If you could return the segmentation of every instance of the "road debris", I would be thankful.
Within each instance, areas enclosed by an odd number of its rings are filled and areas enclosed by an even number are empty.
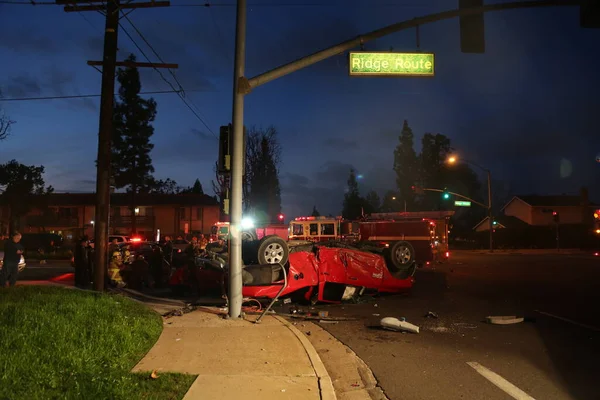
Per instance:
[[[380,324],[385,329],[396,331],[404,331],[414,333],[419,333],[419,327],[403,320],[401,321],[400,319],[392,317],[386,317],[381,319]]]
[[[487,316],[486,318],[486,322],[491,324],[502,325],[506,325],[520,323],[524,321],[524,317],[510,316]]]
[[[159,377],[158,373],[157,375],[157,371],[156,369],[151,372],[150,377],[152,379],[158,379]]]
[[[329,312],[327,311],[319,311],[318,313],[319,317],[324,318],[325,318],[329,316]]]
[[[431,311],[427,311],[429,312],[423,317],[428,318],[435,318],[435,319],[439,318],[437,314]]]
[[[319,323],[324,324],[338,324],[339,322],[340,321],[335,321],[323,320],[319,320]]]

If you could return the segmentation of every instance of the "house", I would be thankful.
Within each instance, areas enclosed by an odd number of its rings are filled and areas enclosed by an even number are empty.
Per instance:
[[[598,206],[588,201],[586,191],[582,190],[582,196],[563,195],[553,196],[532,195],[514,196],[501,210],[501,215],[494,217],[494,228],[502,229],[509,228],[522,228],[528,226],[547,226],[555,224],[553,212],[557,213],[559,218],[560,224],[569,224],[573,225],[590,223],[593,212]],[[474,230],[479,232],[489,230],[489,219],[487,217],[474,227]]]
[[[153,238],[159,231],[161,236],[200,233],[206,234],[210,233],[211,226],[219,220],[220,210],[218,202],[208,195],[192,194],[140,194],[136,196],[136,207],[131,208],[131,195],[127,193],[112,193],[109,229],[109,234],[131,234],[132,218],[135,213],[136,232],[148,238]],[[52,193],[44,199],[44,207],[35,208],[19,219],[18,225],[23,233],[49,232],[63,234],[69,239],[81,235],[94,236],[95,201],[96,197],[94,193]],[[0,226],[7,230],[9,212],[8,207],[0,204]]]

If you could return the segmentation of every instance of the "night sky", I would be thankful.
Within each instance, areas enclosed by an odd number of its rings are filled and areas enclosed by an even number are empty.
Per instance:
[[[283,210],[289,217],[311,213],[313,204],[323,213],[339,214],[349,169],[353,166],[363,177],[359,183],[362,193],[373,188],[381,193],[394,188],[393,153],[404,118],[408,120],[418,143],[425,132],[447,134],[460,155],[492,169],[496,189],[511,194],[576,194],[582,185],[589,186],[593,199],[600,199],[600,165],[594,161],[600,150],[600,132],[598,120],[600,79],[599,68],[600,30],[580,29],[578,7],[493,12],[485,16],[487,54],[460,54],[458,19],[421,26],[421,50],[436,53],[436,78],[373,78],[348,76],[347,55],[340,55],[260,87],[246,97],[245,125],[276,126],[283,149],[281,171]],[[215,1],[213,7],[203,7],[204,1],[173,0],[171,8],[139,9],[128,16],[164,61],[181,65],[176,75],[209,131],[175,94],[154,95],[158,105],[152,157],[158,178],[172,178],[182,185],[191,185],[197,177],[210,195],[219,126],[230,122],[231,110],[235,12],[234,1]],[[98,12],[65,13],[60,6],[0,4],[0,85],[4,98],[99,94],[102,74],[85,64],[87,60],[101,60],[104,19]],[[246,74],[249,78],[286,62],[388,24],[457,7],[457,0],[391,0],[337,1],[270,0],[249,6]],[[94,191],[99,98],[80,99],[0,102],[0,106],[15,122],[12,136],[0,144],[0,163],[15,158],[21,163],[46,166],[45,180],[59,191]],[[364,50],[416,51],[415,29],[366,44]],[[143,91],[170,90],[170,86],[152,69],[141,70]],[[120,61],[132,53],[146,61],[123,31],[119,32]],[[121,23],[153,61],[158,61],[126,20]]]

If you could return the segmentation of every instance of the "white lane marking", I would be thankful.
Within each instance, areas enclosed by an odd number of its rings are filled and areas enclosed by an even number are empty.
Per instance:
[[[563,317],[549,313],[543,311],[537,310],[533,310],[536,312],[540,314],[544,315],[564,321],[575,325],[581,327],[592,330],[598,332],[600,332],[600,328],[585,324],[576,321]]]
[[[517,400],[535,400],[535,399],[499,375],[478,363],[476,362],[467,362],[467,364],[477,371],[481,375],[487,379],[496,386],[513,398]]]

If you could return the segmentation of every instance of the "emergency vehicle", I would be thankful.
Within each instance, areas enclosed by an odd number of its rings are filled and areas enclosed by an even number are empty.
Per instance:
[[[309,241],[318,242],[336,240],[346,240],[353,237],[352,222],[345,220],[340,216],[336,217],[312,216],[301,216],[294,219],[289,225],[289,233],[288,237],[290,241]]]

